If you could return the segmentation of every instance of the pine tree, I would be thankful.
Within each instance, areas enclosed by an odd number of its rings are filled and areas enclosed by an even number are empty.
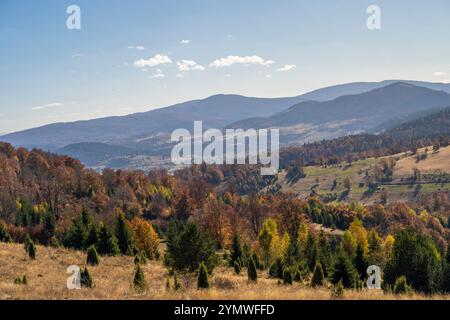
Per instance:
[[[208,276],[208,272],[206,267],[203,262],[202,262],[199,267],[198,276],[198,284],[197,282],[198,289],[206,289],[210,287],[209,282]]]
[[[92,246],[96,246],[98,242],[99,238],[99,232],[97,224],[91,223],[88,229],[87,237],[86,237],[84,246],[86,247],[84,248],[88,248]]]
[[[322,266],[320,263],[321,262],[317,262],[315,266],[311,282],[311,287],[314,287],[323,286],[324,282],[324,274]]]
[[[87,288],[93,288],[94,286],[92,278],[87,268],[83,269],[85,270],[82,270],[80,275],[81,279],[81,285]]]
[[[333,266],[333,271],[331,275],[331,281],[333,284],[337,284],[341,281],[343,286],[346,288],[354,288],[358,280],[358,276],[357,272],[348,256],[345,251],[341,249],[338,254],[335,262]]]
[[[240,238],[238,234],[235,233],[233,236],[232,241],[231,257],[230,264],[232,266],[234,266],[237,261],[242,259],[243,251]]]
[[[87,251],[87,262],[85,262],[89,265],[93,265],[94,266],[99,264],[99,259],[97,251],[95,247],[93,245],[89,247]]]
[[[0,242],[4,242],[7,243],[12,242],[12,239],[4,224],[0,222]]]
[[[34,243],[28,234],[27,234],[25,239],[24,246],[25,251],[27,252],[30,259],[36,259],[36,248]]]
[[[355,254],[354,261],[354,265],[359,275],[359,279],[364,281],[367,277],[367,272],[368,264],[366,256],[365,256],[363,247],[359,244],[358,243],[357,248]]]
[[[120,253],[120,250],[118,246],[116,237],[115,236],[106,225],[102,223],[100,227],[99,235],[99,239],[97,245],[98,252],[103,255],[116,255]]]
[[[144,290],[147,286],[144,273],[139,264],[137,265],[136,265],[134,278],[133,283],[134,288],[139,291],[140,291]]]
[[[283,284],[287,285],[291,285],[292,283],[292,273],[290,268],[288,267],[286,267],[283,272]]]
[[[133,234],[127,223],[126,219],[124,214],[120,214],[117,220],[116,225],[115,234],[117,238],[118,242],[118,245],[122,254],[126,255],[131,253],[133,248]]]
[[[248,264],[247,272],[248,274],[248,280],[251,281],[256,282],[257,280],[257,269],[255,263],[253,259],[253,257],[250,257]]]
[[[241,260],[238,260],[234,262],[234,270],[236,275],[239,275],[241,272],[241,266],[239,261]]]

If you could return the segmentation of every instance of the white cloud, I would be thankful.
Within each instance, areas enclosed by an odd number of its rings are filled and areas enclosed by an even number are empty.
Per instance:
[[[181,40],[180,43],[181,44],[188,44],[192,41],[188,39],[183,39],[185,40]]]
[[[282,72],[286,72],[292,70],[296,68],[296,65],[285,65],[282,67],[277,69],[277,71]]]
[[[210,67],[217,67],[215,68],[226,67],[231,66],[235,64],[254,65],[261,65],[268,66],[275,63],[275,61],[271,60],[264,60],[264,59],[260,57],[255,55],[256,56],[228,56],[224,58],[218,59],[214,61],[210,64]]]
[[[161,71],[163,70],[158,69],[155,74],[151,75],[150,77],[151,79],[158,78],[164,78],[165,76],[165,74]]]
[[[177,61],[178,69],[180,72],[199,71],[204,71],[205,69],[206,68],[201,65],[197,64],[195,61],[189,60],[180,60],[182,61]]]
[[[439,71],[437,72],[435,72],[434,75],[435,76],[437,77],[444,76],[448,73]]]
[[[268,74],[264,77],[268,78],[272,78],[273,77],[269,74]]]
[[[74,54],[70,57],[72,58],[76,58],[81,57],[84,55],[80,53],[75,53],[77,54]]]
[[[158,54],[153,57],[146,60],[147,59],[141,59],[134,62],[134,66],[137,67],[141,68],[150,67],[154,67],[159,65],[172,64],[172,60],[167,56]]]
[[[450,84],[450,79],[446,79],[442,81],[442,82],[446,84]]]
[[[143,46],[129,46],[128,49],[143,50],[145,50],[145,47]]]
[[[36,110],[34,111],[40,110],[44,110],[50,108],[59,107],[71,104],[75,104],[77,102],[73,101],[71,102],[66,103],[60,102],[56,102],[50,103],[43,105],[33,107],[32,110]]]

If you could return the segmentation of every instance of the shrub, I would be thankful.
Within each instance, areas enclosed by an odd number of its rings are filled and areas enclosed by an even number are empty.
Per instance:
[[[250,257],[248,264],[247,270],[248,276],[248,280],[254,282],[258,281],[257,280],[257,269],[255,263],[253,259],[253,257]]]
[[[242,259],[243,253],[243,251],[240,238],[238,234],[234,234],[233,236],[232,243],[231,256],[230,265],[234,267],[237,261]]]
[[[137,264],[135,269],[135,273],[133,283],[134,288],[138,291],[140,291],[145,290],[145,289],[147,286],[144,273],[139,264]]]
[[[86,263],[89,265],[90,265],[94,266],[99,264],[99,259],[97,251],[95,247],[93,245],[89,247],[87,251],[87,259]]]
[[[27,277],[25,275],[22,277],[16,277],[14,281],[14,284],[21,285],[27,285],[28,281],[27,282]]]
[[[206,267],[203,262],[202,262],[199,267],[198,276],[198,281],[197,283],[198,289],[206,289],[210,287],[208,276],[208,272]]]
[[[339,282],[331,287],[331,295],[332,299],[342,299],[344,295],[344,287],[342,281],[339,281]]]
[[[413,292],[412,288],[408,285],[407,280],[405,276],[400,276],[402,277],[397,278],[394,285],[393,292],[395,295],[410,294]]]
[[[324,282],[324,274],[322,266],[320,263],[321,262],[317,262],[315,266],[311,282],[311,287],[314,287],[323,286]]]
[[[182,286],[178,278],[178,276],[176,272],[174,274],[174,290],[178,291],[179,290],[183,287]]]
[[[269,275],[272,277],[281,279],[283,276],[283,271],[284,267],[283,262],[281,258],[277,258],[271,265],[269,269]]]
[[[147,258],[144,252],[140,251],[138,251],[135,256],[134,261],[135,264],[138,265],[142,265],[147,263]]]

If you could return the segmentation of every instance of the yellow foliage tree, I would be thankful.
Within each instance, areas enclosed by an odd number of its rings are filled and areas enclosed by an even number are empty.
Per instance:
[[[145,253],[149,259],[154,259],[158,257],[159,253],[159,248],[160,240],[158,235],[154,229],[151,223],[145,220],[140,218],[135,218],[131,223],[131,227],[134,233],[133,238],[134,244],[137,249]]]
[[[341,245],[343,250],[351,257],[354,255],[356,248],[357,244],[356,240],[352,234],[348,231],[347,231],[343,233]]]
[[[258,237],[260,251],[263,258],[266,266],[270,265],[279,252],[280,241],[277,224],[275,220],[269,217],[264,223]]]
[[[368,233],[366,229],[365,229],[361,220],[357,219],[350,224],[349,231],[355,240],[356,241],[356,245],[360,245],[363,249],[364,251],[364,255],[368,253],[369,244],[368,246]]]

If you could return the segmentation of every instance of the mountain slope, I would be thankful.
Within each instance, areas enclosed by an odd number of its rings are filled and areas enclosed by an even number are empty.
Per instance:
[[[0,140],[9,142],[17,146],[23,146],[29,148],[36,147],[48,150],[55,150],[70,144],[85,142],[98,142],[111,144],[129,146],[139,140],[154,136],[159,133],[167,134],[178,128],[192,128],[193,120],[204,120],[204,127],[223,127],[230,123],[253,117],[266,117],[286,109],[298,103],[310,100],[323,101],[334,99],[342,95],[357,94],[385,86],[395,82],[395,79],[379,82],[361,82],[338,85],[324,88],[310,92],[300,96],[287,98],[256,98],[233,95],[217,95],[201,100],[196,100],[146,112],[117,117],[110,117],[85,121],[80,121],[69,123],[57,123],[18,132],[2,136]],[[430,88],[444,90],[450,93],[450,84],[445,84],[408,81],[407,82]],[[153,147],[148,145],[143,145],[146,149]]]
[[[319,140],[325,138],[332,138],[353,133],[365,132],[389,120],[400,116],[442,107],[450,106],[450,94],[442,91],[438,91],[401,82],[397,82],[362,94],[343,96],[333,100],[321,102],[312,101],[302,102],[293,106],[286,110],[266,118],[251,118],[234,123],[229,127],[240,128],[264,128],[273,127],[280,128],[285,143],[289,143]]]

